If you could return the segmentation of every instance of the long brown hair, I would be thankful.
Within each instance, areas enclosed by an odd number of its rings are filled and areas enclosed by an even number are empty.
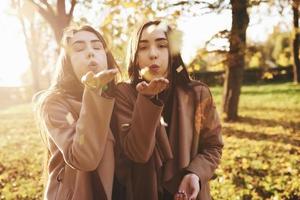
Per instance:
[[[47,115],[45,108],[47,106],[47,102],[51,99],[62,97],[67,94],[77,98],[81,99],[83,92],[83,86],[75,75],[68,53],[69,44],[70,40],[75,33],[82,31],[87,31],[95,34],[99,39],[101,41],[106,52],[108,68],[111,69],[115,68],[119,69],[116,62],[111,53],[108,49],[107,45],[104,39],[99,32],[92,27],[88,25],[73,27],[69,27],[64,30],[64,33],[62,38],[60,50],[60,54],[58,58],[54,75],[51,84],[48,89],[39,92],[34,95],[33,100],[35,119],[37,123],[42,139],[44,143],[47,147],[45,153],[44,168],[43,177],[45,186],[48,176],[48,172],[47,167],[50,154],[49,153],[49,144],[47,134],[47,128],[45,122]],[[115,86],[116,80],[109,82],[107,91],[105,92],[112,97]]]
[[[158,26],[162,24],[166,26],[165,33],[169,44],[177,41],[170,41],[171,39],[170,35],[175,31],[168,25],[163,24],[162,20],[155,20],[153,21],[148,21],[142,24],[136,31],[133,35],[132,35],[127,53],[126,61],[130,82],[135,86],[139,81],[140,83],[139,68],[137,61],[138,47],[141,36],[144,30],[148,27],[152,25],[156,25]],[[168,50],[169,48],[169,55],[168,78],[170,82],[170,87],[174,87],[177,85],[188,86],[188,84],[191,81],[187,70],[179,51],[175,52],[172,52],[169,45]],[[181,70],[176,71],[180,67]]]

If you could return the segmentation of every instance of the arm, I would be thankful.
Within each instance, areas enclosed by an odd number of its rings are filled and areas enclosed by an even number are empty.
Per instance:
[[[128,89],[120,85],[116,95],[115,115],[117,120],[117,123],[119,143],[124,154],[131,160],[135,162],[143,163],[147,162],[150,158],[153,152],[155,145],[155,135],[157,126],[160,120],[160,118],[163,107],[155,104],[148,98],[140,94],[138,94],[136,101],[132,102],[128,97]]]
[[[67,120],[66,116],[70,115],[69,108],[62,103],[58,102],[49,103],[46,108],[46,125],[48,133],[50,137],[56,145],[60,152],[61,152],[66,163],[71,166],[80,170],[89,171],[96,169],[103,155],[109,129],[109,124],[113,107],[114,101],[113,99],[108,99],[97,95],[95,92],[85,88],[82,101],[82,106],[80,111],[78,120],[71,123],[73,120]]]
[[[202,98],[201,101],[203,113],[203,121],[202,126],[200,131],[200,135],[199,150],[197,155],[193,158],[191,162],[187,168],[187,171],[197,175],[202,183],[210,180],[213,175],[215,170],[220,162],[222,151],[223,145],[224,145],[222,140],[221,133],[221,123],[215,106],[213,102],[212,96],[208,88],[206,86],[201,90],[202,94],[201,93]]]

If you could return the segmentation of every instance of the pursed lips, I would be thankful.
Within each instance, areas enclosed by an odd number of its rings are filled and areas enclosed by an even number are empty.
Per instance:
[[[156,64],[153,64],[149,66],[149,70],[155,73],[158,73],[160,68],[160,66]]]
[[[96,73],[98,69],[98,65],[97,62],[93,61],[91,61],[90,63],[89,61],[88,67],[89,69],[95,73]]]

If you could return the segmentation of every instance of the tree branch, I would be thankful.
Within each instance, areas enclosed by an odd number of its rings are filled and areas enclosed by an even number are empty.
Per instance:
[[[171,4],[167,7],[181,6],[179,5],[183,6],[184,5],[189,5],[191,6],[195,4],[199,4],[199,5],[201,4],[206,6],[202,8],[205,9],[205,8],[212,9],[217,9],[221,7],[222,1],[214,3],[210,3],[205,1],[181,1],[173,4]]]
[[[55,17],[56,17],[52,8],[51,9],[51,10],[46,9],[41,6],[41,5],[37,3],[33,0],[28,0],[32,3],[37,7],[38,11],[43,18],[47,21],[48,21],[51,27],[55,27]],[[47,6],[51,7],[46,0],[43,0],[42,3]],[[48,3],[48,6],[47,5]]]
[[[252,0],[251,2],[250,0],[249,6],[258,6],[262,3],[269,3],[269,0]]]
[[[210,43],[211,45],[211,42],[215,39],[221,39],[219,38],[223,39],[227,38],[228,40],[230,33],[227,29],[224,30],[220,31],[212,36],[207,42],[206,40],[205,47],[207,47]]]
[[[76,0],[72,0],[71,2],[71,6],[70,10],[68,14],[68,16],[70,19],[73,15],[73,13],[76,3],[77,5],[77,1]]]
[[[57,0],[57,15],[62,17],[63,15],[65,18],[66,14],[65,5],[65,0]]]
[[[55,13],[52,7],[48,2],[47,0],[41,0],[41,4],[42,3],[47,7],[47,11],[52,15],[55,16]]]

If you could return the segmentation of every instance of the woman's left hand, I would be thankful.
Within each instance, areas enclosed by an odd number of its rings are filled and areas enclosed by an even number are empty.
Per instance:
[[[198,194],[200,190],[199,179],[200,178],[196,175],[191,173],[184,176],[179,187],[179,191],[183,191],[186,192],[187,196],[188,196],[188,200],[196,200]]]

